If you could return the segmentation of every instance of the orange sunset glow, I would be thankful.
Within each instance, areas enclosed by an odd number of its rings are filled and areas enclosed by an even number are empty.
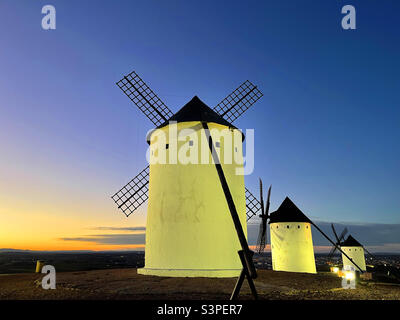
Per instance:
[[[80,178],[76,175],[70,177],[67,181],[60,177],[60,172],[65,171],[65,163],[61,160],[57,166],[47,166],[47,173],[44,169],[37,169],[31,172],[25,169],[22,162],[14,161],[7,172],[1,172],[0,187],[0,213],[1,217],[0,232],[0,248],[9,248],[27,250],[144,250],[143,242],[133,244],[128,241],[117,241],[112,244],[114,238],[128,239],[132,235],[144,235],[144,230],[134,231],[123,229],[135,226],[145,226],[145,206],[134,216],[127,218],[115,208],[109,194],[112,192],[105,187],[98,187],[93,179],[91,172],[83,172]],[[24,151],[20,152],[14,149],[16,158],[22,159]],[[4,156],[0,162],[6,161]],[[47,163],[41,163],[45,168]],[[109,184],[108,188],[112,189]]]

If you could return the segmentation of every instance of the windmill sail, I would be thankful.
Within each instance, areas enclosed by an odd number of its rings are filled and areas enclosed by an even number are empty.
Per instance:
[[[134,71],[124,77],[116,83],[118,86],[141,111],[149,118],[156,127],[160,125],[169,119],[173,114],[172,112]]]
[[[347,227],[345,227],[345,228],[340,235],[341,236],[338,236],[335,229],[333,224],[331,224],[331,227],[333,232],[336,239],[336,245],[332,246],[332,247],[328,255],[328,259],[329,259],[333,256],[337,249],[341,244],[341,243],[344,239],[344,238],[348,231]]]
[[[247,187],[245,187],[246,206],[246,210],[247,220],[248,222],[252,217],[256,216],[259,211],[260,211],[261,207],[260,201],[249,191]]]
[[[243,83],[229,95],[224,99],[220,103],[214,107],[214,111],[215,111],[221,116],[230,122],[234,121],[246,111],[259,99],[263,96],[263,95],[254,84],[247,80]]]
[[[144,203],[148,198],[149,170],[149,166],[144,169],[127,184],[116,193],[112,197],[118,208],[122,210],[127,217],[132,213]]]
[[[256,251],[259,253],[263,252],[265,248],[266,244],[267,228],[267,221],[269,217],[270,198],[272,185],[269,187],[266,205],[264,211],[263,192],[262,182],[260,178],[260,188],[261,210],[261,216],[260,214],[261,219],[258,238],[257,240],[257,244]]]

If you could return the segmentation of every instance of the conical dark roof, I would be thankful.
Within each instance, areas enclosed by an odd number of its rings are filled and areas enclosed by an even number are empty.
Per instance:
[[[355,239],[350,235],[349,235],[345,241],[341,243],[341,246],[348,247],[362,247],[362,245]]]
[[[196,96],[195,96],[169,119],[158,127],[159,128],[163,127],[168,125],[169,121],[183,122],[196,121],[200,121],[211,122],[224,125],[229,127],[236,128],[217,113],[209,107]]]
[[[269,223],[288,222],[311,222],[299,208],[287,197],[286,197],[280,206],[276,211],[271,213]]]
[[[217,113],[209,107],[196,96],[195,96],[169,119],[157,127],[156,129],[158,129],[168,125],[170,121],[183,122],[198,121],[211,122],[223,125],[234,129],[238,129],[227,121]],[[146,140],[150,145],[150,139],[151,135],[154,131],[153,129],[147,136]],[[246,138],[245,137],[242,131],[242,141]]]

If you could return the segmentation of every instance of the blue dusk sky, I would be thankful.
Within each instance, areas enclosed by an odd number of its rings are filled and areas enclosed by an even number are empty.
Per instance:
[[[146,166],[146,133],[153,125],[129,100],[114,83],[134,69],[174,113],[196,95],[212,108],[246,79],[255,83],[265,96],[234,123],[239,129],[255,129],[255,170],[245,180],[248,188],[258,195],[258,177],[262,178],[265,185],[273,184],[271,204],[273,211],[288,195],[309,218],[322,223],[337,222],[347,226],[354,236],[379,250],[400,251],[400,77],[400,2],[395,0],[243,1],[64,1],[0,0],[0,246],[30,249],[114,249],[116,244],[84,240],[104,229],[115,231],[140,226],[144,228],[146,221],[146,205],[128,219],[114,207],[110,196]],[[42,8],[46,3],[56,7],[56,30],[42,30]],[[343,30],[341,7],[351,3],[356,9],[356,30]],[[134,248],[122,241],[119,248]],[[327,244],[315,238],[316,245]]]

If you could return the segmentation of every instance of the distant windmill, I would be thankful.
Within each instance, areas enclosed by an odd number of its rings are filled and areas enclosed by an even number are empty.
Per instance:
[[[315,259],[312,240],[311,225],[315,227],[335,248],[343,254],[343,256],[353,262],[356,267],[362,272],[365,271],[348,254],[341,249],[339,244],[334,242],[311,220],[287,197],[284,200],[278,209],[270,214],[266,211],[264,212],[263,196],[262,191],[262,183],[260,179],[260,204],[259,208],[261,220],[257,246],[257,251],[262,252],[265,247],[265,243],[267,228],[265,227],[267,219],[270,226],[271,252],[273,270],[295,272],[316,273]],[[269,189],[267,203],[269,203],[270,197],[270,191]],[[270,206],[267,204],[268,210]]]
[[[353,266],[356,264],[364,271],[366,271],[366,267],[365,252],[371,257],[369,258],[376,259],[366,248],[351,235],[348,236],[346,240],[344,240],[345,235],[347,232],[347,228],[344,229],[340,237],[337,237],[336,231],[333,223],[331,226],[334,234],[337,240],[336,244],[349,256],[347,257],[342,254],[343,267],[348,266],[348,265]],[[333,246],[327,258],[332,258],[337,248]]]
[[[316,273],[315,259],[312,238],[311,225],[311,221],[287,196],[278,209],[271,214],[269,222],[270,226],[272,265],[274,270],[279,271],[299,272],[310,273]]]
[[[366,267],[364,249],[362,245],[350,235],[349,235],[345,241],[341,243],[341,249],[349,256],[347,257],[342,254],[343,267],[345,268],[347,266],[352,266],[354,269],[356,264],[364,271],[366,271]]]
[[[211,110],[196,96],[175,114],[166,106],[134,71],[116,83],[119,87],[153,123],[157,128],[165,133],[167,140],[160,143],[153,132],[147,137],[150,145],[150,160],[154,159],[157,148],[174,149],[184,146],[190,151],[200,146],[196,144],[205,135],[214,164],[206,165],[184,164],[150,164],[112,197],[118,207],[128,216],[149,198],[146,231],[145,267],[137,271],[141,274],[164,276],[195,277],[230,277],[240,275],[232,297],[237,297],[244,278],[248,280],[252,293],[256,298],[256,292],[252,280],[256,275],[251,252],[248,247],[246,237],[246,213],[249,218],[256,213],[260,203],[244,185],[244,176],[235,174],[236,164],[220,164],[217,149],[223,154],[226,146],[242,160],[242,137],[239,143],[225,146],[225,141],[230,132],[245,137],[232,123],[256,102],[263,95],[251,82],[246,81]],[[193,129],[195,133],[184,135],[184,141],[176,143],[170,135],[171,121],[176,122],[178,134],[184,133],[188,129]],[[220,131],[221,137],[213,137],[208,129]]]

